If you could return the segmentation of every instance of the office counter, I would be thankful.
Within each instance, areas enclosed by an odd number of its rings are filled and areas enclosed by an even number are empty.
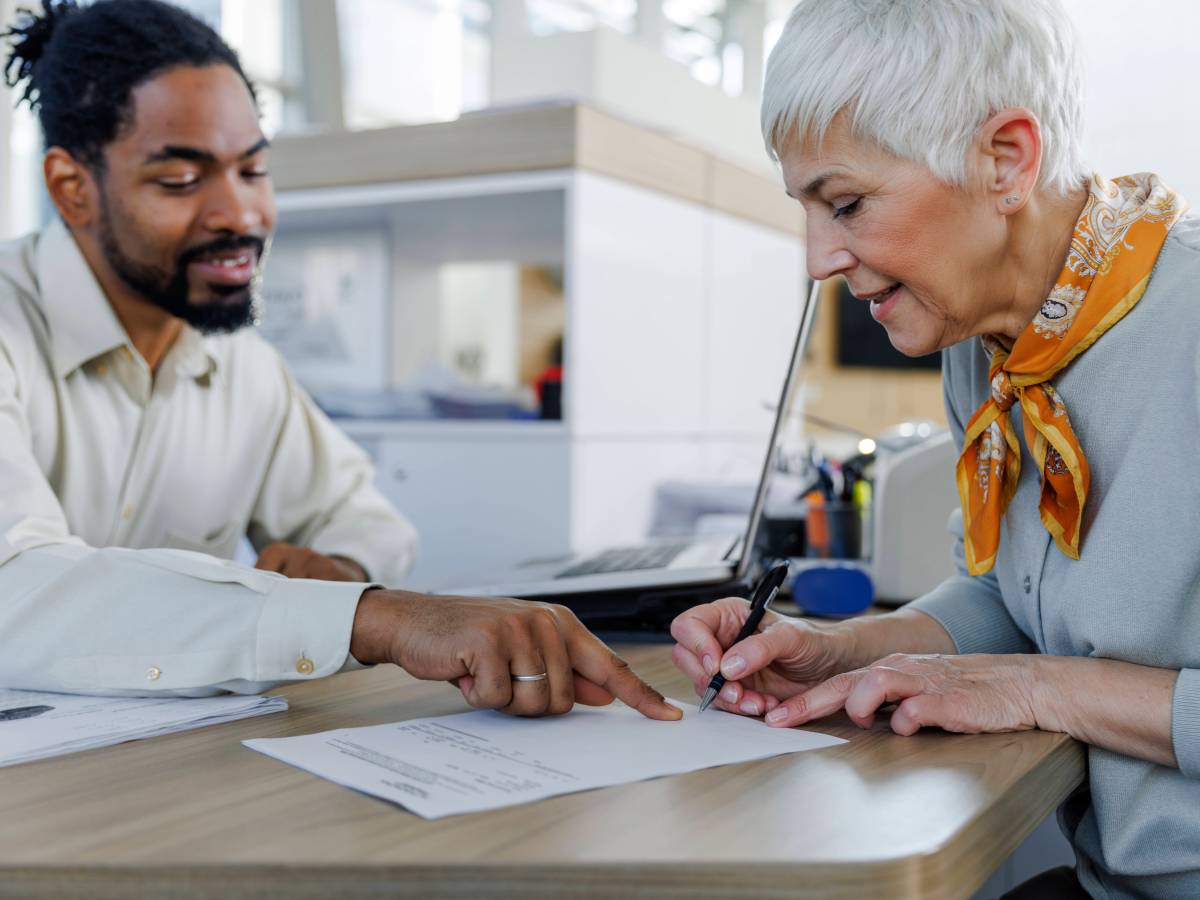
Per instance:
[[[883,721],[866,733],[839,718],[812,727],[850,739],[839,747],[588,792],[493,812],[431,821],[317,778],[240,746],[243,738],[284,736],[465,710],[457,692],[443,684],[416,682],[395,667],[381,667],[281,689],[292,707],[285,713],[0,770],[0,897],[338,897],[486,898],[621,897],[967,898],[1084,777],[1084,748],[1065,736],[1038,732],[969,736],[923,733],[909,739],[892,735]],[[690,686],[672,667],[667,644],[620,647],[637,671],[670,696],[694,700]]]

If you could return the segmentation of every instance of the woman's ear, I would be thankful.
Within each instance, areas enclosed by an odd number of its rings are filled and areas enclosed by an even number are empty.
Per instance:
[[[1040,124],[1032,111],[1024,108],[1008,108],[992,115],[980,128],[974,150],[985,187],[997,211],[1004,216],[1021,210],[1038,182],[1042,153],[1042,142]]]
[[[79,228],[88,226],[95,218],[97,198],[96,186],[90,170],[65,149],[56,146],[48,149],[43,160],[43,173],[48,194],[65,223],[69,226]]]

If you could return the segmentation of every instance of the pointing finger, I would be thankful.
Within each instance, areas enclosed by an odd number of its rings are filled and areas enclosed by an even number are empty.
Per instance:
[[[662,695],[639,678],[621,658],[592,634],[568,610],[561,610],[562,626],[573,667],[576,672],[649,718],[663,720],[675,720],[682,717],[682,711],[667,702]]]

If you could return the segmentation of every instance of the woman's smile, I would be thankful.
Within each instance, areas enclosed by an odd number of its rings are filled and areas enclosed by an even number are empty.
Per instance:
[[[881,323],[890,315],[903,289],[903,285],[897,282],[882,290],[871,294],[864,294],[852,289],[852,294],[858,299],[869,303],[870,313],[875,321]]]

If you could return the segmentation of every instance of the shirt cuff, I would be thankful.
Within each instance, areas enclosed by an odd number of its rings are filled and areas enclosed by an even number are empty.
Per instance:
[[[366,584],[299,579],[281,579],[273,588],[264,605],[259,624],[255,680],[264,682],[308,680],[328,676],[344,669],[351,657],[349,650],[354,618],[360,597],[371,585]]]
[[[929,615],[943,626],[952,639],[959,654],[986,653],[1035,653],[1035,646],[1020,629],[999,597],[975,584],[972,576],[953,576],[928,594],[911,602],[909,606]]]
[[[1180,771],[1187,777],[1200,777],[1200,669],[1182,669],[1179,674],[1174,689],[1172,705],[1172,745]]]

